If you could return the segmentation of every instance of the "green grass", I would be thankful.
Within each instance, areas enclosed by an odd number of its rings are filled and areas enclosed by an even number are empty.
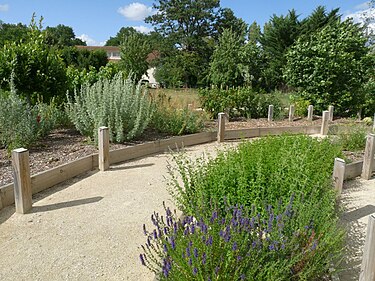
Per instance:
[[[154,96],[161,95],[165,95],[169,98],[170,98],[171,103],[177,108],[183,108],[188,107],[190,103],[192,108],[197,108],[201,107],[201,106],[198,94],[198,89],[184,88],[169,89],[163,88],[159,88],[161,89],[150,89],[150,93]]]

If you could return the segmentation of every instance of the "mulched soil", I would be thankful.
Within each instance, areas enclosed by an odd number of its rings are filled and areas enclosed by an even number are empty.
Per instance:
[[[37,144],[29,149],[30,167],[31,176],[32,175],[75,160],[82,157],[97,153],[98,151],[95,145],[89,142],[87,138],[80,135],[76,130],[70,129],[60,129],[53,132]],[[226,123],[226,129],[240,129],[245,128],[268,127],[296,126],[313,125],[321,125],[321,118],[317,118],[313,121],[306,121],[306,119],[296,119],[292,122],[285,120],[270,122],[265,119],[237,120]],[[0,186],[13,182],[13,177],[11,164],[11,160],[5,149],[0,149]],[[167,135],[158,134],[147,130],[142,138],[129,143],[119,144],[111,144],[110,149],[112,150],[145,142],[170,137]],[[206,130],[215,130],[217,125],[215,121],[207,122]],[[347,123],[351,121],[344,119],[338,119],[333,123]],[[358,155],[354,158],[361,158]]]

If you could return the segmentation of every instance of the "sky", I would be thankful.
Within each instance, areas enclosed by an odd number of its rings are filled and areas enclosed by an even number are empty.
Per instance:
[[[72,27],[77,37],[85,41],[89,45],[104,45],[106,40],[115,35],[123,27],[131,26],[142,32],[148,33],[153,27],[144,23],[144,18],[156,12],[151,5],[156,2],[152,0],[127,1],[129,0],[0,0],[0,20],[6,23],[22,23],[28,25],[34,12],[37,18],[43,17],[43,27],[54,26],[61,24]],[[221,0],[221,7],[227,7],[232,9],[237,17],[241,18],[246,22],[250,24],[255,21],[262,26],[269,20],[272,15],[284,15],[290,10],[294,8],[300,16],[301,19],[307,16],[319,5],[325,6],[329,10],[336,8],[340,8],[340,13],[344,18],[353,17],[357,22],[361,20],[361,14],[365,11],[375,15],[375,10],[370,10],[367,2],[363,0],[258,0]],[[373,27],[375,30],[375,23]]]

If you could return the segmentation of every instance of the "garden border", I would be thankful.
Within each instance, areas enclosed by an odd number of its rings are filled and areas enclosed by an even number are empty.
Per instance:
[[[172,148],[184,147],[216,141],[217,139],[217,131],[205,132],[189,135],[169,138],[114,150],[109,152],[109,163],[114,164],[150,155],[167,151]],[[89,171],[95,170],[99,165],[99,158],[98,153],[90,155],[31,176],[31,183],[32,195],[60,183]],[[225,130],[224,135],[224,140],[229,140],[258,137],[270,135],[279,135],[284,133],[295,134],[319,134],[321,131],[321,126],[293,126],[291,127],[270,127],[230,130]],[[11,183],[0,187],[0,210],[5,207],[12,205],[15,201],[14,196],[14,184]],[[359,161],[351,164],[346,164],[345,179],[351,178],[361,174],[363,161]],[[335,125],[331,125],[330,129],[334,130]]]

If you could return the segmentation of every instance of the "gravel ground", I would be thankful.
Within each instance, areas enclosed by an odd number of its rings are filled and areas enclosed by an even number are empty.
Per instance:
[[[355,281],[359,280],[360,269],[361,265],[364,245],[366,237],[368,218],[370,215],[375,213],[375,176],[370,180],[363,180],[359,178],[345,183],[341,199],[341,204],[344,210],[341,220],[347,231],[345,254],[345,258],[343,262],[343,270],[339,275],[341,281]]]
[[[166,188],[167,163],[172,157],[168,154],[161,154],[111,167],[108,172],[89,172],[87,176],[74,179],[37,194],[33,201],[33,209],[29,214],[23,215],[14,213],[14,205],[0,211],[0,281],[23,280],[128,280],[145,281],[154,279],[154,275],[141,265],[139,259],[140,245],[145,243],[142,227],[143,223],[148,223],[148,227],[151,228],[150,216],[154,210],[162,213],[162,202],[166,201],[168,206],[173,206]],[[192,157],[199,156],[208,151],[215,153],[216,149],[225,148],[235,143],[217,145],[213,143],[187,148],[188,154]]]

